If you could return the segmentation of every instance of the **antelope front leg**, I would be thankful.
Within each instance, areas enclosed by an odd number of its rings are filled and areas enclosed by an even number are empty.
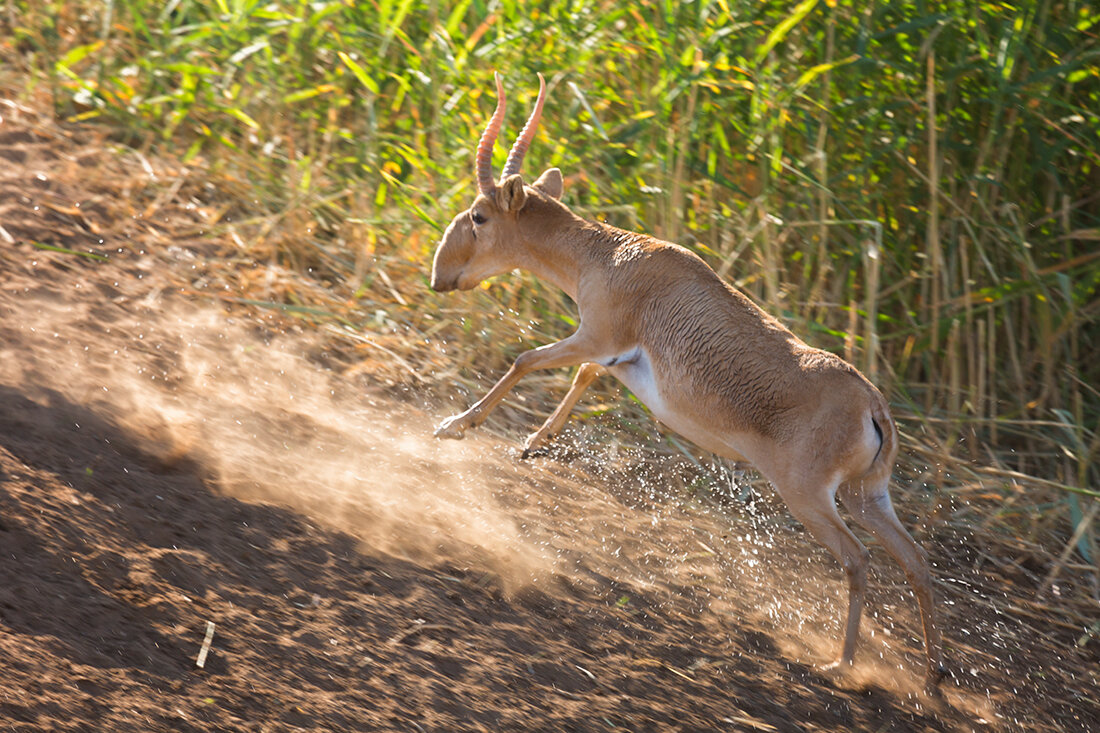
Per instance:
[[[521,354],[506,373],[481,400],[464,412],[444,420],[434,433],[435,437],[458,439],[464,437],[465,430],[479,426],[505,396],[524,375],[539,369],[549,369],[573,365],[589,360],[592,355],[586,339],[578,332],[559,342],[541,347]]]
[[[531,452],[545,445],[551,437],[561,430],[584,391],[600,376],[606,373],[605,368],[595,363],[589,362],[581,365],[576,374],[570,388],[559,405],[540,428],[539,430],[529,436],[525,442],[522,457],[526,458],[530,456]]]

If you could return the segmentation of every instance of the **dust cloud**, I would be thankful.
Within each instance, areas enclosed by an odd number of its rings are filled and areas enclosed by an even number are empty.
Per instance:
[[[417,408],[357,391],[346,381],[308,361],[306,355],[317,349],[307,336],[283,334],[264,338],[252,327],[211,308],[167,306],[154,296],[145,303],[144,316],[132,316],[112,309],[40,299],[19,316],[18,337],[0,343],[0,377],[40,396],[51,394],[94,409],[134,437],[143,450],[165,464],[193,461],[219,492],[246,500],[272,502],[299,510],[316,522],[347,532],[376,550],[421,561],[443,559],[489,566],[509,584],[525,582],[551,569],[553,557],[524,537],[514,518],[501,509],[488,474],[512,471],[508,462],[493,455],[500,451],[473,438],[460,442],[434,440],[432,421]]]

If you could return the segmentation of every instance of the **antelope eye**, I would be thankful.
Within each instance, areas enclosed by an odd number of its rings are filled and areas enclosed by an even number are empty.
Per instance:
[[[475,225],[479,225],[484,224],[487,220],[482,214],[475,212],[470,215],[472,220]]]

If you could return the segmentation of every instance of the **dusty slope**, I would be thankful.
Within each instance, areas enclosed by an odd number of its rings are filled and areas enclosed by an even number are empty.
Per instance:
[[[918,694],[920,660],[910,596],[900,575],[878,551],[860,663],[851,675],[831,680],[812,668],[835,653],[841,572],[771,504],[693,499],[668,491],[670,476],[594,446],[597,473],[552,458],[520,462],[514,444],[480,436],[458,444],[430,440],[435,415],[377,390],[366,373],[353,380],[327,370],[323,343],[239,312],[231,314],[177,292],[211,249],[185,204],[167,188],[131,189],[140,160],[104,153],[101,140],[34,121],[29,112],[6,108],[0,131],[0,497],[0,647],[6,660],[0,718],[8,728],[32,730],[600,730],[968,730],[972,729],[1087,730],[1100,724],[1095,653],[1066,653],[1072,632],[1042,619],[1002,615],[988,599],[1021,591],[981,568],[980,554],[964,536],[923,533],[939,569],[953,672],[942,702]],[[194,665],[210,621],[216,628],[205,668]],[[106,259],[38,249],[32,243],[97,254]]]

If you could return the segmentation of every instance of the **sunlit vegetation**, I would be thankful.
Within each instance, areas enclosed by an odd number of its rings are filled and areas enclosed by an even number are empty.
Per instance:
[[[325,288],[260,287],[241,274],[241,296],[272,305],[302,307],[321,324],[340,324],[345,338],[384,347],[440,384],[498,372],[519,351],[570,332],[573,312],[563,296],[520,274],[469,296],[434,296],[425,283],[439,228],[473,198],[473,148],[494,102],[491,71],[502,70],[512,106],[507,128],[514,134],[537,90],[536,70],[547,75],[551,97],[525,172],[556,164],[566,175],[566,201],[580,212],[688,245],[812,343],[841,353],[873,376],[900,413],[909,451],[935,486],[949,473],[1001,512],[1004,525],[1026,537],[1053,530],[1067,548],[1061,562],[1098,562],[1095,521],[1100,487],[1100,10],[1085,0],[891,2],[731,0],[693,3],[404,1],[15,2],[0,19],[2,56],[27,79],[26,96],[46,99],[62,121],[108,126],[119,143],[181,160],[187,188],[239,259],[303,272]],[[547,404],[562,381],[530,381],[528,399]],[[1035,493],[1024,502],[1014,488],[1023,475],[1037,479]],[[500,141],[495,156],[502,164],[510,140]]]

